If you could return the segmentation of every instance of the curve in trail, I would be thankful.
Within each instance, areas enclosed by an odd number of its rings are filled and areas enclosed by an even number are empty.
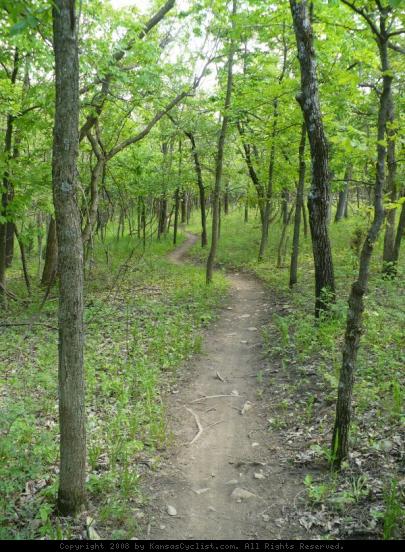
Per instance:
[[[156,473],[152,474],[148,482],[149,506],[147,512],[148,529],[145,537],[153,539],[248,539],[309,538],[302,527],[286,523],[287,511],[302,487],[299,476],[291,474],[277,436],[268,430],[266,401],[261,400],[263,385],[257,375],[268,367],[262,353],[261,328],[268,318],[268,308],[264,289],[260,282],[243,274],[230,274],[231,289],[228,302],[217,319],[205,334],[202,354],[195,357],[183,370],[178,387],[180,391],[167,400],[170,429],[174,435],[174,442]],[[177,264],[199,237],[188,234],[187,240],[169,256]]]

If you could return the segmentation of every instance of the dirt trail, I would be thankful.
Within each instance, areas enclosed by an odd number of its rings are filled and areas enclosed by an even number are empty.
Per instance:
[[[271,370],[262,354],[261,329],[269,315],[268,299],[260,282],[243,274],[229,275],[231,283],[230,297],[216,323],[212,324],[204,337],[202,354],[185,366],[177,387],[179,391],[174,393],[168,404],[170,428],[174,435],[174,442],[156,473],[152,475],[147,483],[150,502],[147,513],[147,539],[248,539],[309,538],[302,527],[286,522],[288,512],[302,487],[299,474],[292,472],[286,462],[281,444],[268,428],[266,406],[267,402],[260,397],[263,389],[260,373],[268,374]],[[191,235],[170,257],[173,262],[179,263],[186,252],[198,238]],[[169,507],[175,508],[177,515],[169,515]],[[247,496],[238,498],[233,495],[243,492]],[[199,431],[201,427],[203,432],[190,444]],[[222,397],[208,398],[214,395],[227,395]]]

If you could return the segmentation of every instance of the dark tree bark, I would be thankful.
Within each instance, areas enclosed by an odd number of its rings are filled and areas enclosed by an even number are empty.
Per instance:
[[[4,157],[5,169],[2,178],[2,188],[0,211],[0,215],[6,217],[10,198],[13,194],[12,184],[10,179],[8,163],[11,155],[14,123],[15,118],[13,114],[8,114],[6,120],[6,126],[4,146]],[[7,251],[7,241],[8,231],[7,233],[8,222],[0,223],[0,306],[2,305],[6,308],[7,304],[6,283]],[[11,84],[15,85],[17,78],[20,58],[18,48],[14,50],[13,67],[10,77]]]
[[[283,223],[282,230],[278,247],[277,262],[277,268],[282,268],[284,263],[286,248],[288,240],[287,232],[288,226],[294,209],[294,205],[288,213],[284,223],[284,218]]]
[[[85,405],[85,386],[83,364],[83,246],[80,219],[80,213],[77,201],[77,160],[79,140],[79,73],[78,50],[78,23],[75,0],[55,0],[52,13],[53,19],[53,45],[55,57],[55,77],[56,99],[53,144],[52,178],[58,245],[58,267],[60,287],[59,306],[59,406],[60,428],[60,477],[58,495],[58,510],[64,515],[73,515],[82,509],[85,502],[86,456]]]
[[[292,288],[297,282],[297,273],[298,261],[299,247],[300,229],[302,208],[304,203],[303,199],[305,180],[306,165],[305,160],[305,153],[306,131],[305,123],[302,123],[301,137],[299,149],[299,175],[297,189],[296,203],[295,208],[294,223],[293,244],[291,258],[289,287]]]
[[[38,212],[36,217],[37,235],[37,252],[38,258],[37,273],[37,277],[39,276],[41,268],[41,264],[43,244],[43,230],[42,213]]]
[[[206,206],[205,189],[202,176],[202,172],[201,165],[197,148],[194,135],[190,132],[184,132],[191,142],[191,146],[196,176],[197,184],[199,192],[199,200],[201,220],[201,246],[206,247],[208,243],[207,237],[206,216]],[[183,218],[183,205],[185,206],[184,198],[182,201],[182,220]],[[184,223],[186,218],[186,214],[184,211]]]
[[[390,128],[387,131],[387,171],[386,188],[391,202],[396,203],[398,194],[396,180],[396,172],[397,166],[395,152],[395,133],[393,125],[395,119],[393,98],[391,91],[388,104],[388,120]],[[386,225],[384,238],[383,257],[383,265],[382,270],[385,275],[389,277],[395,277],[397,270],[397,259],[395,259],[395,239],[396,217],[397,209],[389,209],[386,214]]]
[[[13,259],[14,253],[14,238],[15,226],[14,222],[8,221],[6,227],[6,252],[5,250],[6,259],[5,257],[6,267],[11,267]]]
[[[284,226],[285,224],[286,226],[288,217],[289,211],[288,205],[289,199],[289,191],[285,188],[283,188],[281,194],[281,200],[282,220]]]
[[[244,205],[244,223],[248,223],[249,219],[249,204],[248,197],[246,197]]]
[[[301,107],[306,125],[311,154],[312,168],[312,178],[311,187],[308,197],[308,205],[315,271],[315,316],[319,317],[322,311],[328,310],[328,305],[335,300],[335,286],[332,254],[328,231],[328,213],[330,201],[330,178],[328,156],[328,147],[324,131],[320,107],[315,53],[313,43],[313,34],[311,21],[306,0],[290,0],[291,9],[297,45],[298,55],[301,71],[301,92],[296,96]]]
[[[246,163],[248,169],[248,173],[256,190],[258,198],[258,204],[260,215],[262,225],[263,223],[263,218],[265,190],[264,187],[260,181],[256,171],[254,167],[251,152],[251,146],[246,142],[244,138],[245,134],[243,126],[239,120],[237,123],[237,128],[241,138],[243,149],[242,155]]]
[[[158,232],[157,236],[159,240],[161,236],[165,234],[166,230],[167,220],[167,199],[166,197],[162,197],[159,202],[159,209],[158,228]]]
[[[385,147],[386,129],[389,114],[391,97],[392,75],[389,64],[388,53],[388,45],[389,35],[386,29],[387,10],[379,6],[379,29],[371,27],[378,45],[383,79],[383,88],[380,98],[377,131],[377,156],[374,201],[374,217],[361,250],[358,278],[353,284],[349,298],[349,305],[344,343],[342,364],[339,381],[335,423],[333,432],[332,445],[333,465],[339,469],[343,461],[348,458],[349,448],[349,436],[352,413],[352,396],[357,356],[361,336],[363,331],[362,324],[364,305],[364,296],[367,290],[369,275],[369,266],[374,246],[384,219],[383,194],[385,187],[385,173],[387,152]],[[354,6],[345,0],[342,1],[356,11]]]
[[[31,287],[29,274],[26,260],[25,247],[17,229],[16,225],[14,225],[13,228],[19,245],[23,272],[24,279],[27,289],[28,295],[31,296]]]
[[[221,129],[219,134],[217,151],[215,175],[215,181],[213,193],[212,224],[211,246],[207,261],[206,270],[206,280],[207,284],[211,283],[213,278],[213,269],[218,243],[219,235],[220,213],[220,198],[222,178],[224,149],[227,129],[229,118],[229,110],[231,103],[231,98],[233,83],[233,64],[235,48],[235,42],[232,36],[229,46],[229,50],[227,62],[227,83],[225,101]],[[232,32],[234,29],[234,19],[236,12],[236,0],[233,0],[232,9]]]
[[[308,230],[307,213],[307,209],[304,201],[302,205],[303,224],[304,238],[306,239],[308,236]]]
[[[142,234],[143,248],[145,251],[146,245],[146,207],[145,200],[146,199],[142,198],[142,209],[141,214]]]
[[[187,198],[186,193],[183,189],[181,196],[181,224],[186,224],[187,214]]]
[[[228,215],[229,213],[229,188],[228,183],[225,188],[223,200],[223,205],[224,215]]]
[[[46,246],[45,255],[45,262],[42,274],[41,285],[45,287],[52,285],[55,280],[57,272],[58,256],[58,248],[56,232],[56,223],[54,217],[51,217],[48,229]]]
[[[178,221],[179,216],[180,198],[180,192],[178,187],[175,192],[175,196],[174,215],[173,238],[173,244],[175,245],[177,242]]]
[[[348,199],[349,183],[352,177],[352,166],[349,164],[346,169],[344,178],[345,182],[343,190],[339,191],[338,201],[337,208],[335,216],[335,222],[339,222],[343,217],[347,217],[347,203]]]

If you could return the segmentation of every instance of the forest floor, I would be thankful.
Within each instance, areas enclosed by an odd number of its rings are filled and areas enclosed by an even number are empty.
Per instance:
[[[263,385],[263,373],[283,381],[283,374],[263,352],[262,330],[276,305],[268,303],[269,298],[262,283],[253,277],[242,273],[227,274],[231,284],[229,297],[216,322],[212,323],[203,338],[202,353],[196,356],[178,372],[178,381],[167,400],[169,427],[174,437],[174,442],[162,457],[157,471],[143,482],[150,499],[142,537],[156,539],[254,539],[311,538],[295,516],[295,500],[304,490],[302,470],[290,464],[288,455],[276,432],[269,430],[268,403],[278,401],[271,388],[265,389]],[[179,263],[198,237],[188,233],[188,238],[170,257],[173,262]]]

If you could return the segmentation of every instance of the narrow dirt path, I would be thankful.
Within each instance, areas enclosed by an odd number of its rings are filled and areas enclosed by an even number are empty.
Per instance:
[[[268,430],[266,403],[262,398],[263,385],[260,374],[271,371],[262,354],[261,328],[269,317],[264,287],[254,278],[240,274],[229,275],[231,286],[230,298],[215,324],[211,325],[203,339],[203,352],[184,368],[178,384],[178,390],[168,402],[168,417],[174,437],[174,442],[156,473],[152,473],[147,483],[150,502],[147,512],[147,539],[249,539],[308,538],[308,534],[299,525],[286,522],[289,510],[302,487],[300,475],[290,469],[277,436]],[[170,257],[173,262],[180,263],[184,255],[198,238],[189,234],[187,239]]]

